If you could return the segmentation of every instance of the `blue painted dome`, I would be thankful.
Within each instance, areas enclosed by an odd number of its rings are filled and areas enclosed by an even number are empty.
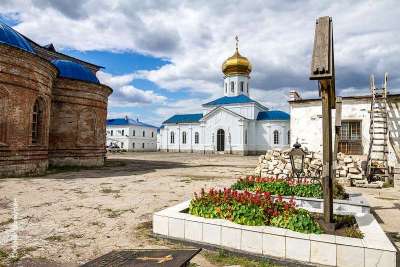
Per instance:
[[[6,24],[0,21],[0,43],[2,43],[19,48],[32,53],[35,53],[29,43],[23,36],[13,29]]]
[[[84,66],[80,64],[67,60],[61,60],[57,59],[52,61],[53,65],[55,65],[59,71],[59,77],[66,78],[83,81],[91,83],[95,83],[98,84],[100,83],[96,76],[88,69]]]

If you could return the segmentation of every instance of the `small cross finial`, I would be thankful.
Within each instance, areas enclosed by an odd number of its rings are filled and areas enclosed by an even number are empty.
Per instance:
[[[236,42],[236,51],[238,51],[238,45],[239,39],[237,35],[236,36],[235,38]]]

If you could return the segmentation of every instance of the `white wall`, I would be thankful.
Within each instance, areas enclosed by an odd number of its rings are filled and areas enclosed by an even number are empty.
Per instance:
[[[290,124],[291,134],[291,145],[299,138],[299,142],[305,147],[312,151],[318,152],[322,152],[322,110],[321,101],[312,101],[303,103],[290,102],[290,112],[291,120]],[[369,112],[370,108],[370,101],[367,99],[343,99],[342,110],[342,120],[361,120],[362,136],[363,153],[367,155],[369,147],[369,138],[370,116]],[[335,109],[332,112],[332,129],[334,129],[335,115]],[[334,138],[334,130],[332,130],[332,135]]]
[[[248,120],[222,109],[212,114],[200,123],[188,124],[167,124],[160,132],[159,141],[160,149],[164,151],[185,152],[217,152],[217,131],[222,128],[225,133],[225,153],[243,154],[266,151],[267,149],[278,148],[283,149],[288,147],[287,133],[289,129],[289,121],[264,121]],[[273,131],[278,129],[279,135],[279,144],[273,145]],[[196,131],[200,133],[199,144],[194,144],[194,135]],[[187,142],[183,145],[182,138],[182,134],[185,130],[187,134]],[[172,145],[170,137],[172,130],[175,134],[175,143]],[[245,141],[245,134],[247,130],[247,145]]]
[[[131,151],[157,151],[157,129],[152,127],[147,127],[132,125],[127,126],[107,126],[106,129],[107,134],[106,143],[108,146],[112,143],[116,143],[120,148],[125,149]],[[145,132],[145,136],[143,138],[143,131]],[[122,135],[122,130],[124,130],[124,135]],[[111,131],[113,131],[113,135],[111,135]],[[144,143],[144,148],[142,147]]]
[[[159,141],[161,150],[177,152],[189,152],[198,151],[202,149],[202,135],[200,125],[199,123],[187,124],[166,124],[160,131]],[[197,145],[195,142],[195,132],[199,133],[199,142]],[[183,132],[186,132],[186,144],[183,143]],[[174,143],[171,143],[171,132],[174,132]]]
[[[237,75],[235,76],[226,76],[224,79],[224,96],[237,96],[241,94],[243,94],[249,96],[249,92],[250,88],[249,83],[249,76]],[[241,91],[240,84],[242,81],[244,84],[243,91]],[[232,92],[231,85],[232,81],[234,86],[234,88]]]

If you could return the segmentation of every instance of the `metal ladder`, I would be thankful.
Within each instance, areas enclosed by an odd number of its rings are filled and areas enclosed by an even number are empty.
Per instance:
[[[370,137],[370,143],[367,161],[367,170],[366,175],[369,183],[376,181],[388,181],[389,177],[388,154],[388,126],[387,85],[388,75],[385,73],[384,83],[382,88],[376,88],[373,74],[370,78],[370,87],[372,96],[370,116],[370,127],[369,131]]]

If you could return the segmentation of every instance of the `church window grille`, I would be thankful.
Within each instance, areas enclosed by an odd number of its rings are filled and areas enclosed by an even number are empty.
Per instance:
[[[273,133],[273,143],[276,144],[274,145],[279,144],[279,133],[276,129]]]
[[[40,144],[42,136],[43,114],[43,108],[41,104],[41,102],[38,98],[35,103],[33,109],[32,117],[31,134],[32,139],[31,140],[32,144]]]
[[[122,130],[122,134],[120,135],[124,136],[124,130]]]
[[[144,150],[145,146],[145,143],[142,143],[142,147]]]
[[[197,131],[195,134],[195,144],[199,144],[199,134]]]
[[[186,144],[186,143],[187,139],[186,141],[187,137],[186,139],[187,135],[186,132],[183,132],[182,135],[182,144]]]
[[[113,130],[111,130],[110,133],[111,136],[113,136]]]
[[[151,135],[152,139],[154,136],[154,132],[152,132]]]
[[[234,92],[234,83],[235,82],[231,81],[231,92]]]
[[[132,146],[133,150],[135,147],[135,143],[133,141]]]
[[[135,130],[133,130],[133,136],[135,136]]]
[[[173,144],[174,144],[175,138],[174,132],[171,132],[170,135],[170,143]]]
[[[143,131],[143,137],[145,137],[145,131]]]
[[[240,88],[241,92],[244,92],[244,83],[242,80],[240,83]]]

